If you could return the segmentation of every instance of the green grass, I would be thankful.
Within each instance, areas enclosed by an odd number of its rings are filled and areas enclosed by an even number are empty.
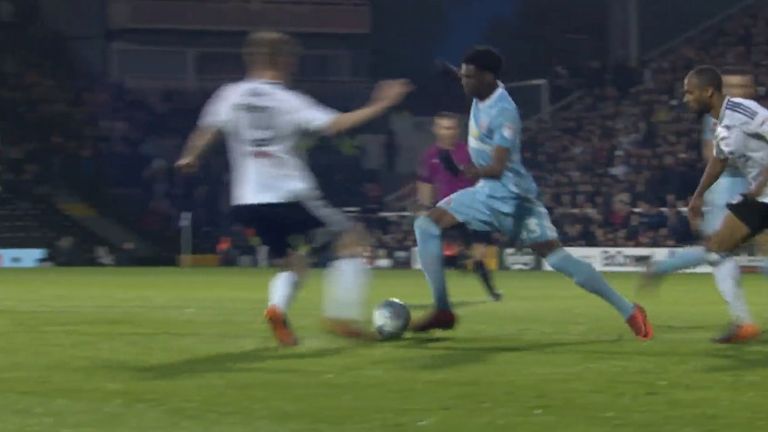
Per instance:
[[[642,300],[656,326],[657,338],[646,344],[635,340],[615,312],[556,274],[508,272],[495,275],[506,296],[502,304],[486,303],[476,280],[465,273],[448,276],[461,319],[456,331],[386,343],[359,344],[325,335],[319,328],[319,274],[311,277],[292,311],[292,319],[303,344],[295,349],[277,349],[261,318],[269,273],[235,269],[43,269],[28,271],[0,270],[0,431],[442,431],[726,431],[768,430],[768,345],[760,342],[747,346],[718,346],[707,342],[728,319],[709,275],[683,275],[670,278],[659,296]],[[420,273],[408,271],[376,272],[372,302],[394,295],[414,305],[413,312],[419,314],[430,296]],[[764,278],[749,275],[744,278],[754,313],[761,319],[768,304]],[[608,275],[623,292],[631,294],[635,275]]]

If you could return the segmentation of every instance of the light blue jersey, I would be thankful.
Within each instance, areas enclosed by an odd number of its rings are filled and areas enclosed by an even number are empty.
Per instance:
[[[704,197],[704,212],[701,230],[704,235],[710,235],[716,231],[720,226],[725,216],[728,211],[726,205],[748,190],[749,186],[749,182],[737,167],[729,163],[726,169],[721,176],[710,188],[706,193]],[[703,117],[701,137],[702,141],[713,141],[718,121],[708,114]]]
[[[498,146],[510,149],[510,156],[506,169],[500,179],[483,178],[478,183],[481,188],[494,196],[507,196],[515,194],[531,197],[536,197],[538,193],[537,187],[532,177],[522,164],[521,155],[521,139],[522,125],[517,106],[503,86],[500,86],[491,96],[484,101],[473,100],[469,121],[468,142],[471,159],[476,166],[486,166],[492,163],[494,148]]]
[[[510,158],[500,179],[483,178],[474,186],[460,191],[444,199],[438,205],[453,214],[458,220],[474,230],[502,232],[523,244],[533,244],[557,238],[557,233],[546,209],[537,199],[538,189],[533,178],[521,163],[521,142],[522,124],[517,107],[501,83],[499,87],[489,98],[483,101],[474,100],[470,115],[468,137],[469,152],[473,163],[478,166],[486,166],[492,163],[494,148],[499,147],[510,149]]]

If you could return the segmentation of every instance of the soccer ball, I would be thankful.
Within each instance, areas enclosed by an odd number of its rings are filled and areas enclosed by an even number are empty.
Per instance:
[[[374,309],[372,318],[373,324],[375,330],[382,340],[389,340],[401,337],[408,327],[411,318],[409,309],[403,302],[395,298],[391,298],[381,303]]]

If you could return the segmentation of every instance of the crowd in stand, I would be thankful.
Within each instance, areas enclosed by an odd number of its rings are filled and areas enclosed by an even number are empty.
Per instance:
[[[2,142],[2,179],[4,188],[26,189],[43,185],[66,186],[97,206],[100,211],[127,224],[158,243],[176,246],[179,212],[193,211],[198,251],[213,251],[221,236],[231,236],[241,228],[229,226],[226,213],[228,199],[226,157],[220,147],[196,177],[183,177],[174,173],[172,164],[206,96],[201,93],[167,92],[139,93],[114,85],[96,84],[76,78],[69,68],[58,41],[36,25],[21,25],[16,18],[0,25],[3,34],[0,61],[0,135]],[[685,217],[677,208],[684,207],[703,169],[699,136],[699,122],[681,106],[681,77],[695,64],[752,66],[757,73],[758,86],[768,80],[768,8],[758,8],[736,16],[702,38],[680,46],[638,68],[606,75],[565,109],[527,125],[523,138],[524,162],[533,173],[565,245],[641,246],[686,244],[695,239]],[[346,144],[346,137],[322,140],[308,151],[310,162],[323,188],[337,204],[380,209],[382,190],[379,179],[384,173],[362,170],[360,149]],[[378,218],[371,226],[378,248],[401,248],[415,243],[407,217]],[[763,91],[758,102],[768,102]]]

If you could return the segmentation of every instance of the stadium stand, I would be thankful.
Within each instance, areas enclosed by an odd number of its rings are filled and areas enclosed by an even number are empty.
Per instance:
[[[2,26],[4,32],[0,89],[0,129],[4,185],[13,177],[24,177],[29,185],[51,191],[64,187],[75,192],[101,212],[133,228],[166,250],[177,249],[179,212],[192,211],[196,252],[214,251],[220,237],[238,229],[227,222],[226,158],[220,150],[195,178],[184,178],[173,173],[172,165],[206,95],[178,90],[143,93],[107,83],[96,83],[74,78],[69,62],[54,35],[37,26],[15,23]],[[640,69],[622,68],[611,71],[563,109],[529,123],[524,134],[524,159],[536,178],[566,245],[624,246],[673,245],[689,243],[694,237],[681,211],[702,170],[697,122],[680,104],[680,78],[692,64],[751,65],[757,73],[760,85],[768,80],[768,8],[754,6],[724,21],[715,30],[703,33],[650,60]],[[339,205],[381,209],[385,173],[362,169],[362,152],[346,137],[322,141],[309,150],[310,162],[329,198]],[[377,245],[383,248],[414,244],[409,221],[392,216],[372,223]],[[35,243],[48,243],[75,229],[63,219],[27,227],[45,234]],[[14,231],[19,209],[3,207],[3,232]],[[36,201],[29,217],[58,214]],[[4,203],[17,200],[19,195],[4,194]],[[386,129],[384,122],[375,126],[379,132]],[[768,102],[763,90],[760,103]]]

